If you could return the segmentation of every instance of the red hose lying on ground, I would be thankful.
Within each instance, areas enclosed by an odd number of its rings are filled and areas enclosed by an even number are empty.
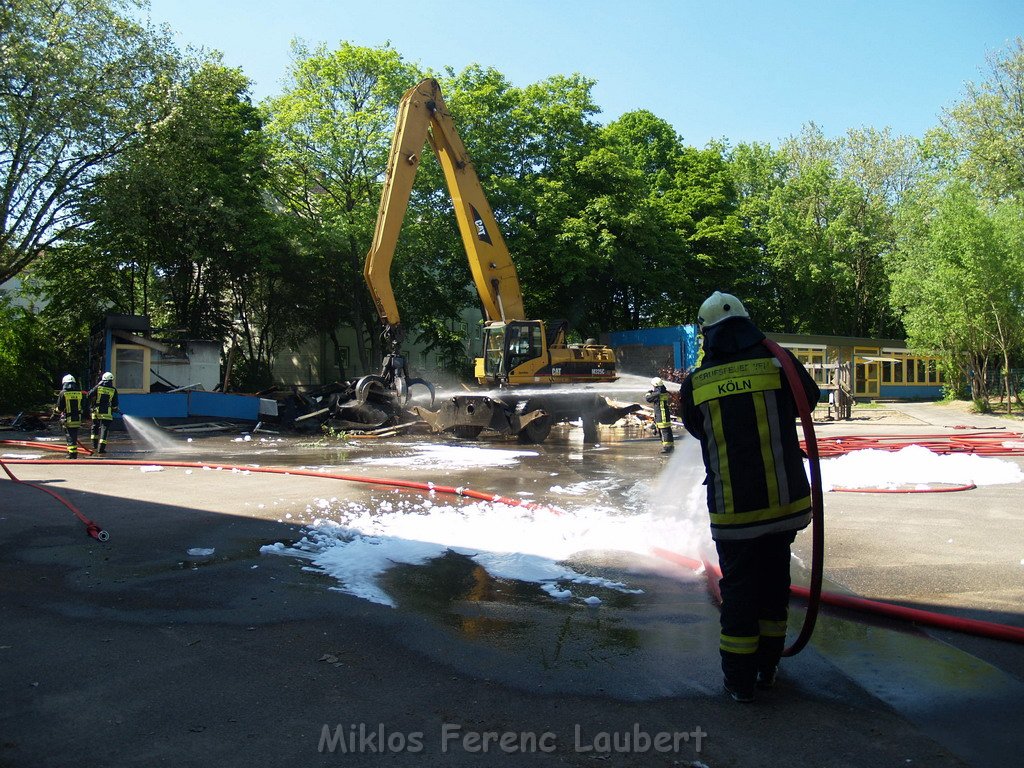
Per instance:
[[[990,638],[1024,644],[1024,628],[984,621],[957,617],[848,595],[832,593],[822,593],[822,601],[833,606],[872,613],[934,627],[962,632]],[[792,585],[791,592],[800,597],[807,597],[807,588]]]
[[[0,466],[13,482],[25,485],[47,493],[66,507],[85,524],[87,534],[101,542],[109,540],[109,534],[88,518],[70,502],[54,491],[43,486],[21,480],[14,475],[8,467],[6,461],[0,458]],[[16,460],[10,463],[34,463],[30,461]],[[72,461],[64,460],[68,463]]]
[[[0,444],[6,444],[19,446],[36,448],[53,452],[65,453],[68,450],[66,444],[35,441],[6,439],[0,440]],[[79,442],[77,447],[79,452],[90,456],[93,452]]]
[[[973,482],[968,484],[940,487],[895,489],[887,488],[857,488],[833,487],[830,492],[863,493],[933,493],[956,492],[976,489],[977,487]]]
[[[911,445],[920,445],[938,454],[966,453],[988,456],[1015,456],[1024,455],[1024,435],[1005,431],[981,429],[965,434],[895,435],[877,436],[863,435],[852,435],[817,438],[819,453],[822,457],[832,457],[858,450],[872,449],[890,451],[896,451]]]
[[[859,597],[822,591],[820,597],[821,603],[857,611],[866,612],[929,626],[957,631],[989,638],[1024,644],[1024,628],[977,620],[956,617]],[[656,548],[651,551],[657,557],[699,572],[703,570],[707,578],[709,589],[713,594],[720,594],[717,590],[717,582],[721,577],[721,572],[717,567],[669,550]],[[804,587],[793,585],[790,593],[805,599],[809,596],[809,590]]]
[[[8,469],[7,464],[61,465],[65,464],[89,466],[111,465],[130,466],[151,466],[237,470],[258,473],[305,476],[406,488],[471,498],[490,502],[522,507],[534,511],[557,511],[549,507],[532,502],[489,494],[462,487],[440,486],[433,483],[348,475],[290,468],[254,467],[227,464],[194,462],[140,461],[109,459],[94,459],[81,463],[77,460],[27,459],[0,460],[4,470],[13,481],[35,487],[49,494],[66,506],[85,523],[89,534],[104,542],[110,537],[69,502],[51,490],[19,479]]]

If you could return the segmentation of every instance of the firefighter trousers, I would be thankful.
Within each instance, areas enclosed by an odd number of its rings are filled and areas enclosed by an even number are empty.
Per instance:
[[[99,418],[94,418],[92,422],[91,431],[91,441],[93,449],[101,453],[105,453],[111,421]]]
[[[753,689],[758,672],[770,673],[778,663],[785,645],[789,598],[791,545],[795,538],[796,531],[785,531],[742,540],[717,540],[716,546],[723,575],[720,583],[722,599],[720,648],[723,671],[727,682],[741,689]]]

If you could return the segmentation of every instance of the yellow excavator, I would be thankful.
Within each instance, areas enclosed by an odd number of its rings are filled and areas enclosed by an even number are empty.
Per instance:
[[[372,245],[365,260],[364,277],[380,317],[386,349],[380,376],[365,376],[356,385],[356,397],[362,403],[372,390],[390,390],[404,406],[408,401],[410,386],[421,383],[431,391],[431,409],[418,407],[411,409],[435,431],[451,432],[464,437],[475,437],[485,429],[515,435],[525,442],[543,442],[555,421],[581,418],[587,442],[596,441],[598,423],[611,423],[640,406],[620,407],[577,385],[612,382],[618,377],[613,349],[589,339],[584,345],[567,343],[567,322],[547,323],[526,318],[517,272],[478,177],[446,107],[437,80],[427,78],[405,93],[400,103]],[[458,395],[447,399],[434,411],[434,390],[428,381],[409,378],[406,359],[399,350],[405,335],[389,274],[421,154],[428,142],[440,164],[452,200],[460,234],[485,317],[482,356],[475,359],[476,382],[496,392],[494,396],[479,394]]]

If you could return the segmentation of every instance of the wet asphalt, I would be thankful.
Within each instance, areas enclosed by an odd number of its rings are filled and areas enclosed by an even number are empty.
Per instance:
[[[1023,742],[1019,726],[1024,697],[1024,647],[832,609],[822,611],[811,647],[784,665],[784,708],[822,719],[805,729],[808,746],[796,747],[760,699],[753,730],[721,695],[717,658],[717,612],[702,577],[658,558],[612,551],[577,553],[578,567],[643,589],[638,595],[605,591],[600,607],[553,601],[531,584],[490,578],[467,558],[450,554],[420,566],[396,566],[383,578],[397,608],[383,608],[337,592],[333,580],[296,560],[259,555],[261,545],[300,539],[311,501],[329,494],[371,506],[393,491],[359,483],[204,469],[119,467],[83,464],[11,464],[17,477],[59,491],[111,533],[106,545],[87,538],[70,512],[29,487],[3,481],[4,508],[0,516],[0,596],[6,617],[0,632],[0,765],[106,765],[331,764],[342,760],[315,747],[322,723],[385,722],[401,733],[426,731],[427,754],[444,745],[420,718],[426,702],[459,701],[433,710],[434,720],[517,732],[550,721],[559,737],[559,752],[518,756],[586,765],[611,756],[619,764],[777,765],[821,755],[821,765],[893,764],[974,765],[1015,764]],[[962,616],[1024,627],[1024,506],[1020,486],[989,486],[962,493],[885,496],[830,494],[826,497],[826,589]],[[118,434],[111,456],[129,460],[327,468],[331,471],[466,487],[579,509],[600,505],[635,514],[671,466],[643,430],[605,430],[600,446],[583,446],[579,429],[562,428],[511,466],[455,468],[401,462],[433,437],[418,436],[339,442],[233,432],[174,437],[156,446]],[[608,754],[580,747],[560,702],[575,702],[593,731],[613,713],[649,725],[678,701],[720,730],[703,750],[667,754]],[[1014,430],[1015,423],[919,405],[849,423],[818,423],[818,434],[934,434],[965,425]],[[262,727],[222,714],[247,697],[264,709],[280,705],[290,713]],[[358,678],[358,709],[340,714],[323,674]],[[795,581],[802,581],[811,537],[803,533],[796,542]],[[267,655],[300,646],[307,662],[295,669]],[[479,763],[480,753],[463,745],[458,757],[445,753],[445,763]],[[487,716],[474,721],[466,696],[488,698]],[[347,762],[373,765],[383,755],[362,751]],[[578,495],[552,497],[555,484],[581,489]],[[315,717],[301,715],[311,695],[319,708]],[[196,546],[215,549],[213,557],[188,555]],[[520,445],[483,441],[495,449],[520,450]],[[795,600],[790,632],[804,616]],[[361,463],[391,456],[394,464]],[[776,751],[758,760],[766,742]]]

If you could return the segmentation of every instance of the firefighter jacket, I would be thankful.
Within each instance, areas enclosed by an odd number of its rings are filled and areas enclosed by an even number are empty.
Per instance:
[[[80,427],[84,416],[84,407],[85,393],[76,389],[65,389],[60,392],[56,406],[62,422],[68,427]]]
[[[645,395],[645,400],[649,403],[653,403],[655,414],[655,423],[658,428],[668,428],[671,424],[671,419],[670,408],[671,396],[664,385],[654,388]]]
[[[685,428],[700,441],[706,473],[707,499],[713,539],[752,539],[767,533],[806,528],[811,516],[810,490],[796,427],[797,407],[780,364],[760,342],[765,337],[747,318],[730,318],[705,332],[705,356],[701,365],[683,382],[681,389],[682,417]],[[817,385],[792,354],[786,351],[796,364],[805,391],[799,393],[812,408],[820,396]]]
[[[112,420],[113,416],[113,411],[118,408],[118,396],[117,389],[113,386],[100,383],[95,386],[88,394],[88,401],[92,409],[93,419],[108,420]]]

